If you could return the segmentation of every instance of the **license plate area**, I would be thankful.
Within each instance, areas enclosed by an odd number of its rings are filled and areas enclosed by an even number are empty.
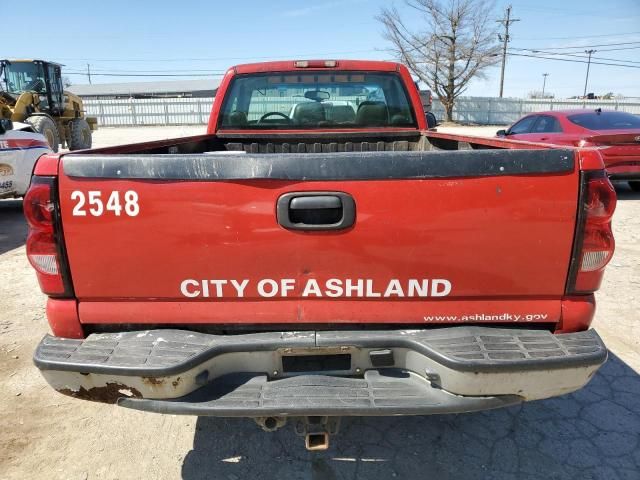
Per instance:
[[[283,349],[281,353],[282,374],[317,373],[325,373],[329,372],[344,373],[349,373],[352,369],[352,360],[351,349],[347,347],[341,347],[339,348],[299,349]]]

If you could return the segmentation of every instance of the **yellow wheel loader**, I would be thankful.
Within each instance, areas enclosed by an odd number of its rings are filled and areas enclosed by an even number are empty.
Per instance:
[[[71,150],[91,148],[92,141],[91,132],[97,128],[97,118],[85,116],[81,98],[63,89],[60,64],[38,60],[0,60],[0,117],[30,124],[34,130],[45,136],[53,151],[57,152],[60,145]]]

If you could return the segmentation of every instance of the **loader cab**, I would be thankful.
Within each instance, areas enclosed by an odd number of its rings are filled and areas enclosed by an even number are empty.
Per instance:
[[[39,95],[39,110],[54,116],[62,115],[64,108],[63,90],[61,72],[61,65],[39,60],[1,60],[0,86],[5,93],[16,99],[25,92],[32,92]]]

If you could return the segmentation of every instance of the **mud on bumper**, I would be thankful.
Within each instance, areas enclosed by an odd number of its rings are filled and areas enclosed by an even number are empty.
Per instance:
[[[594,330],[554,335],[547,331],[485,327],[454,326],[427,330],[278,332],[237,335],[215,335],[179,330],[156,330],[90,335],[85,341],[46,336],[35,351],[34,362],[52,387],[61,392],[75,397],[117,404],[131,408],[162,413],[243,417],[319,415],[327,416],[456,413],[490,409],[571,392],[584,386],[607,357],[606,348]]]

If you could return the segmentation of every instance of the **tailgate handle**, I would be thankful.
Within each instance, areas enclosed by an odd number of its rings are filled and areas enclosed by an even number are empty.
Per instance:
[[[292,210],[302,210],[325,209],[342,209],[342,203],[340,198],[334,195],[320,195],[316,196],[312,196],[294,197],[289,204],[289,208]]]
[[[351,227],[355,221],[355,202],[352,196],[343,192],[292,192],[282,195],[277,202],[277,219],[279,224],[288,230],[339,230]]]

